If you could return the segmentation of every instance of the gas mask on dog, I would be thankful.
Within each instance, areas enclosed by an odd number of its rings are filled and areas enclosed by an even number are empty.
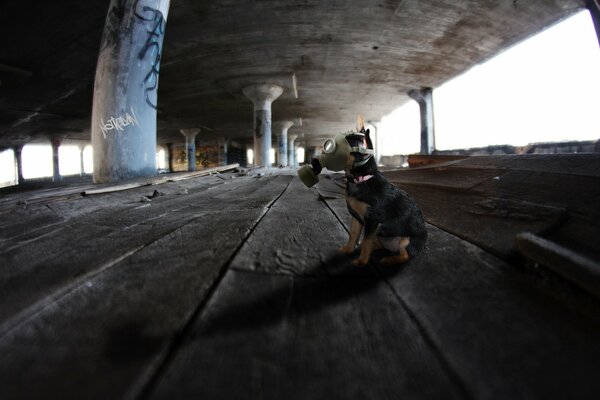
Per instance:
[[[353,164],[354,168],[363,165],[373,156],[373,150],[368,148],[365,141],[365,134],[362,132],[351,132],[337,134],[334,138],[327,139],[324,143],[322,152],[319,156],[312,159],[310,165],[305,165],[298,170],[298,176],[305,185],[310,188],[320,181],[318,176],[323,168],[333,171],[341,171],[345,169],[350,154],[355,154],[356,158]]]

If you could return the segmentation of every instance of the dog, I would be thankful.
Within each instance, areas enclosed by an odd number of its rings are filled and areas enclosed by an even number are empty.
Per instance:
[[[373,251],[384,249],[394,254],[383,258],[380,262],[385,265],[405,263],[414,258],[425,248],[428,236],[423,216],[415,201],[405,192],[388,181],[378,169],[372,153],[373,146],[369,129],[357,126],[358,133],[345,136],[353,150],[348,157],[344,171],[347,182],[345,196],[348,210],[352,217],[348,241],[339,251],[348,254],[354,252],[363,228],[364,236],[360,246],[360,256],[353,261],[353,265],[364,265],[368,263]]]

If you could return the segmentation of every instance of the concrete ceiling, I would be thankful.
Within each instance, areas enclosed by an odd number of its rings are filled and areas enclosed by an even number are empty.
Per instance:
[[[252,138],[252,103],[242,95],[241,89],[246,83],[276,80],[288,86],[284,95],[273,103],[273,120],[302,119],[302,126],[293,126],[289,133],[301,133],[309,142],[352,128],[357,115],[362,114],[369,120],[377,120],[409,100],[406,93],[411,89],[427,86],[435,87],[504,49],[583,8],[585,0],[434,0],[294,1],[172,0],[164,39],[158,101],[158,142],[183,141],[179,128],[201,127],[203,138]],[[54,134],[89,141],[94,73],[109,0],[67,0],[42,2],[22,0],[1,2],[0,12],[0,147],[22,144]],[[292,89],[294,80],[297,97]]]

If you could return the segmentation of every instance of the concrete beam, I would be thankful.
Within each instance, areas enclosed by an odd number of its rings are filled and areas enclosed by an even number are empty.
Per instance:
[[[433,112],[432,88],[423,88],[419,90],[412,90],[408,92],[409,97],[416,101],[419,105],[420,111],[421,137],[421,145],[420,154],[431,154],[435,147],[435,134]]]
[[[111,0],[106,20],[96,72],[94,91],[92,118],[92,143],[94,150],[94,182],[111,182],[134,177],[156,175],[156,117],[158,81],[163,39],[170,0]]]
[[[243,89],[243,94],[253,102],[254,108],[254,165],[269,168],[271,165],[269,155],[272,137],[272,117],[271,108],[272,102],[280,96],[283,92],[283,87],[272,84],[257,84],[248,86]]]

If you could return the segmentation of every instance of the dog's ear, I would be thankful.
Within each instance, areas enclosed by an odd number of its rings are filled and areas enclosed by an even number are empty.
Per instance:
[[[360,133],[364,133],[365,132],[364,119],[362,115],[358,115],[356,125],[356,131]]]
[[[368,149],[374,149],[372,141],[370,137],[370,129],[367,129],[363,132],[365,133],[365,137]]]

